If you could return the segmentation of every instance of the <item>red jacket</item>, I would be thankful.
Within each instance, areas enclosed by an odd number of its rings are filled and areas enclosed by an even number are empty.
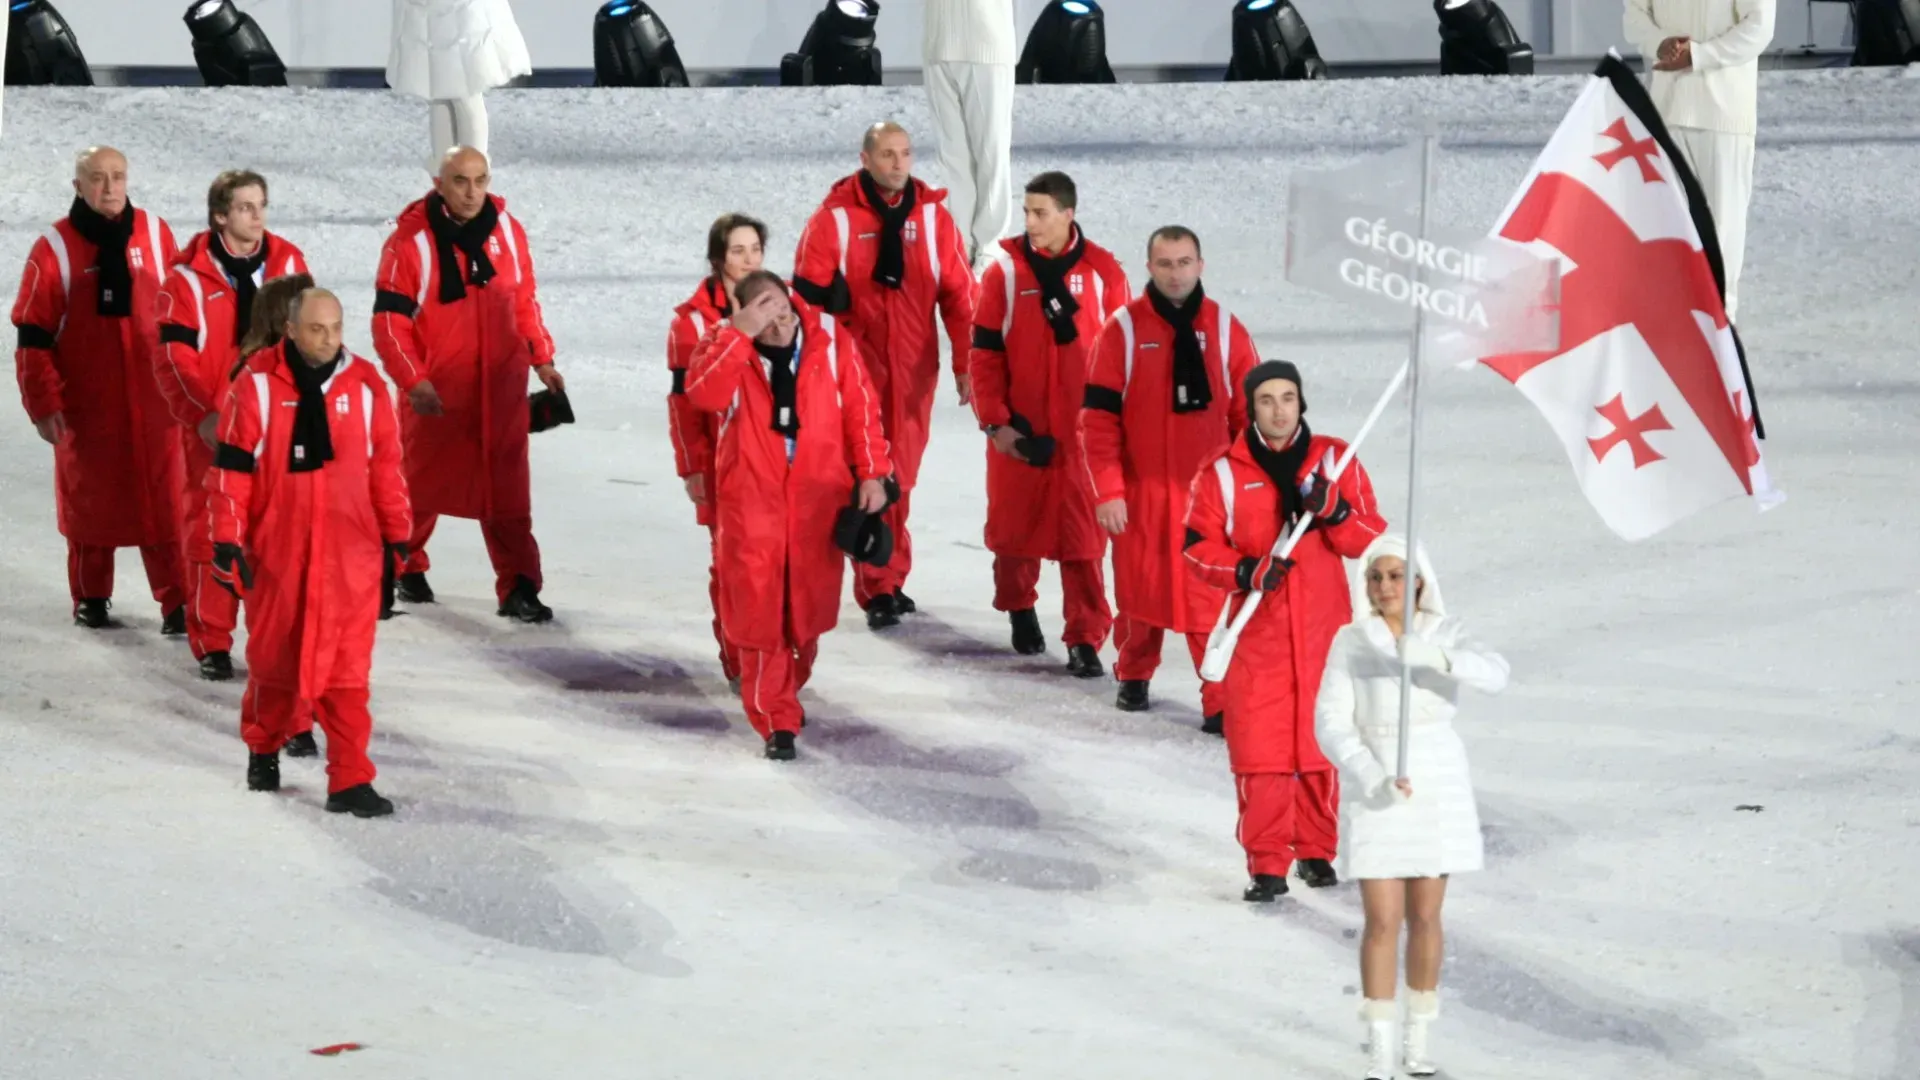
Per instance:
[[[156,308],[161,276],[176,253],[169,226],[155,214],[137,208],[128,256],[133,278],[132,316],[123,318],[98,315],[94,268],[97,250],[63,218],[33,244],[10,319],[18,329],[17,374],[25,409],[34,421],[62,413],[70,433],[54,450],[59,531],[74,543],[119,547],[172,543],[178,538],[178,497],[184,482],[178,441],[150,362],[157,339]]]
[[[1185,633],[1210,631],[1223,597],[1187,574],[1182,563],[1187,505],[1193,475],[1246,427],[1248,413],[1240,398],[1242,381],[1259,360],[1249,333],[1209,297],[1196,321],[1206,356],[1212,402],[1204,411],[1173,413],[1173,329],[1142,295],[1111,318],[1095,343],[1079,430],[1094,504],[1125,497],[1128,516],[1126,530],[1114,539],[1115,598],[1118,611],[1147,624]],[[1232,326],[1230,350],[1223,350],[1222,322]]]
[[[553,361],[555,349],[538,304],[535,271],[525,231],[500,198],[491,197],[500,218],[487,250],[496,274],[484,288],[467,284],[466,295],[452,304],[440,300],[440,262],[423,199],[408,206],[384,247],[378,274],[372,327],[376,352],[403,394],[430,379],[445,406],[442,417],[422,417],[409,406],[400,409],[407,479],[415,513],[486,519],[530,517],[528,372]]]
[[[1024,238],[1007,239],[982,277],[975,305],[975,327],[969,368],[973,381],[973,406],[982,426],[1010,426],[1016,414],[1032,427],[1032,434],[1056,439],[1053,459],[1045,469],[987,447],[986,547],[999,555],[1060,560],[1098,560],[1105,556],[1108,535],[1098,527],[1077,432],[1086,383],[1088,356],[1106,318],[1130,300],[1128,280],[1115,256],[1086,240],[1076,230],[1072,241],[1085,249],[1068,278],[1068,288],[1081,306],[1074,320],[1080,336],[1071,344],[1059,345],[1042,309],[1039,284],[1024,255]]]
[[[685,396],[694,408],[722,414],[716,444],[716,565],[720,579],[720,618],[732,644],[765,652],[798,646],[831,630],[837,623],[846,557],[832,538],[837,514],[851,504],[856,481],[890,475],[889,446],[880,428],[878,403],[854,343],[830,318],[796,304],[802,314],[801,345],[794,393],[799,429],[790,460],[786,437],[772,428],[773,396],[765,365],[752,340],[724,322],[708,331],[695,353],[686,378]]]
[[[208,415],[218,411],[239,360],[236,295],[224,270],[211,254],[212,232],[197,233],[173,260],[158,301],[159,346],[153,353],[154,375],[176,422],[193,429]],[[309,270],[301,249],[270,232],[261,240],[267,251],[257,283]]]
[[[916,208],[903,229],[906,273],[901,289],[888,289],[871,278],[879,251],[880,218],[869,205],[856,176],[838,181],[803,231],[794,261],[794,285],[801,298],[838,319],[857,341],[880,403],[880,417],[891,447],[897,479],[905,491],[913,487],[928,438],[932,405],[939,379],[939,349],[935,313],[938,308],[951,344],[954,373],[963,373],[970,340],[974,283],[963,238],[945,203],[947,192],[914,179]]]
[[[676,307],[667,342],[667,356],[673,384],[668,401],[669,426],[674,448],[676,473],[683,479],[697,474],[704,476],[707,502],[696,507],[699,524],[711,525],[715,487],[714,466],[715,439],[720,425],[718,415],[695,408],[684,394],[686,373],[696,349],[709,330],[731,314],[725,287],[714,277],[707,278],[688,301]]]
[[[1226,732],[1232,769],[1238,775],[1332,770],[1317,745],[1313,713],[1323,671],[1335,634],[1352,619],[1353,601],[1343,559],[1358,558],[1385,529],[1367,473],[1356,458],[1341,476],[1338,487],[1351,512],[1339,525],[1311,528],[1290,554],[1295,564],[1278,592],[1265,596],[1238,640],[1226,677]],[[1242,558],[1262,558],[1271,552],[1282,528],[1280,495],[1241,436],[1193,477],[1186,554],[1191,577],[1211,589],[1237,590],[1236,569]],[[1303,492],[1317,475],[1329,475],[1347,443],[1333,437],[1313,436],[1297,480]],[[1236,612],[1245,594],[1230,599]]]
[[[366,687],[381,602],[384,544],[405,542],[411,531],[408,492],[401,474],[401,453],[392,399],[377,369],[367,360],[349,354],[324,387],[334,458],[315,471],[288,472],[298,390],[287,368],[289,342],[254,353],[226,395],[218,426],[220,445],[207,479],[210,530],[215,542],[241,545],[256,580],[245,602],[250,680],[295,691],[308,701],[330,689]]]

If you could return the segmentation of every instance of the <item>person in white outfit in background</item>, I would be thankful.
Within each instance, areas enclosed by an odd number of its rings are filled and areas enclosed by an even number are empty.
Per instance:
[[[998,251],[997,244],[1009,231],[1013,213],[1011,165],[1012,108],[1015,80],[1016,38],[1012,0],[927,0],[923,44],[924,75],[939,143],[938,159],[949,190],[949,208],[968,241],[968,255],[977,277]]]
[[[1624,31],[1652,68],[1651,93],[1658,110],[1703,187],[1719,237],[1726,279],[1725,306],[1730,321],[1737,316],[1738,285],[1743,267],[1749,205],[1752,195],[1757,121],[1758,59],[1773,39],[1777,0],[1625,0]]]
[[[448,150],[465,145],[488,155],[489,127],[483,93],[532,72],[531,59],[508,0],[393,0],[392,43],[386,77],[391,89],[430,101],[432,154],[428,161],[428,170],[436,174]]]
[[[1316,734],[1322,751],[1341,773],[1337,874],[1359,880],[1366,920],[1360,960],[1371,1080],[1394,1077],[1398,978],[1396,955],[1402,923],[1407,924],[1406,981],[1410,993],[1402,1048],[1406,1070],[1412,1076],[1431,1076],[1436,1071],[1429,1054],[1429,1027],[1439,1017],[1438,983],[1443,952],[1441,912],[1449,875],[1482,869],[1482,839],[1465,749],[1452,723],[1462,685],[1491,694],[1505,689],[1510,669],[1503,657],[1471,640],[1460,621],[1447,614],[1437,579],[1423,549],[1416,561],[1416,613],[1411,633],[1402,625],[1407,551],[1404,538],[1391,534],[1380,537],[1363,554],[1353,583],[1354,621],[1335,637],[1316,704]],[[1407,778],[1396,779],[1401,664],[1413,667]]]

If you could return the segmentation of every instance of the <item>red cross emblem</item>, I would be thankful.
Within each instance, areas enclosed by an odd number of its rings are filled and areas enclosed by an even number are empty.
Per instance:
[[[1618,394],[1612,399],[1594,410],[1612,425],[1612,430],[1602,438],[1588,440],[1597,461],[1604,461],[1611,451],[1623,443],[1629,446],[1633,460],[1633,467],[1637,470],[1665,458],[1646,440],[1649,432],[1674,430],[1657,404],[1637,417],[1629,417],[1623,394]]]
[[[1615,149],[1594,155],[1596,161],[1609,171],[1622,162],[1631,159],[1639,165],[1643,183],[1665,182],[1655,164],[1660,152],[1656,140],[1651,137],[1639,140],[1633,140],[1625,118],[1616,119],[1601,135],[1612,140],[1617,144]]]

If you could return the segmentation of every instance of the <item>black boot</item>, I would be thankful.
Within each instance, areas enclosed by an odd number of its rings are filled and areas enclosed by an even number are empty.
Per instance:
[[[1012,630],[1012,647],[1019,655],[1036,655],[1046,651],[1046,641],[1034,610],[1030,608],[1009,612],[1009,619]]]
[[[1200,729],[1202,733],[1220,737],[1224,737],[1224,713],[1213,713],[1204,718]]]
[[[866,608],[866,616],[869,629],[877,631],[897,626],[900,621],[897,601],[894,594],[881,594],[872,598]]]
[[[539,600],[537,589],[529,578],[523,575],[518,577],[515,584],[496,613],[523,623],[535,624],[549,622],[553,617],[553,611]]]
[[[1330,862],[1323,859],[1300,859],[1297,863],[1297,873],[1301,880],[1311,888],[1319,889],[1331,887],[1338,884],[1338,878]]]
[[[324,808],[331,813],[350,813],[359,818],[369,818],[389,815],[394,812],[394,804],[377,793],[370,784],[362,784],[329,795]]]
[[[1104,675],[1104,667],[1094,646],[1086,644],[1070,645],[1067,666],[1068,673],[1079,678],[1093,678]]]
[[[396,597],[401,601],[411,604],[430,604],[435,602],[435,595],[427,580],[425,572],[412,572],[399,575],[396,584]]]
[[[765,754],[766,758],[777,761],[792,761],[797,757],[795,732],[782,730],[773,732],[766,745]]]
[[[250,754],[247,772],[247,783],[250,791],[274,792],[280,789],[279,759],[277,752],[266,754]]]
[[[107,628],[114,625],[108,613],[111,604],[110,600],[102,598],[90,598],[77,601],[74,610],[74,621],[76,625],[92,629]]]
[[[894,599],[896,613],[903,616],[917,613],[917,605],[914,600],[902,591],[897,590],[892,594]]]
[[[1243,894],[1243,899],[1250,903],[1271,903],[1290,892],[1284,876],[1258,874],[1253,876],[1252,881]]]
[[[199,661],[200,676],[208,681],[231,681],[234,677],[234,670],[230,654],[225,651],[210,652]]]
[[[289,757],[306,758],[318,756],[319,750],[312,731],[308,730],[297,734],[290,738],[281,750]]]
[[[1116,700],[1116,707],[1122,711],[1134,712],[1145,711],[1150,707],[1148,680],[1122,680],[1119,685]]]
[[[164,614],[161,630],[162,636],[181,636],[186,634],[187,628],[185,605],[183,604]]]

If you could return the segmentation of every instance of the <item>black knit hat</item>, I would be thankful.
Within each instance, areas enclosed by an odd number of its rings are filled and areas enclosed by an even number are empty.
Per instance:
[[[1300,410],[1303,417],[1307,410],[1304,386],[1299,370],[1291,361],[1269,360],[1261,363],[1249,372],[1243,383],[1243,395],[1251,416],[1255,392],[1259,386],[1268,381],[1278,379],[1293,382],[1299,394]]]

